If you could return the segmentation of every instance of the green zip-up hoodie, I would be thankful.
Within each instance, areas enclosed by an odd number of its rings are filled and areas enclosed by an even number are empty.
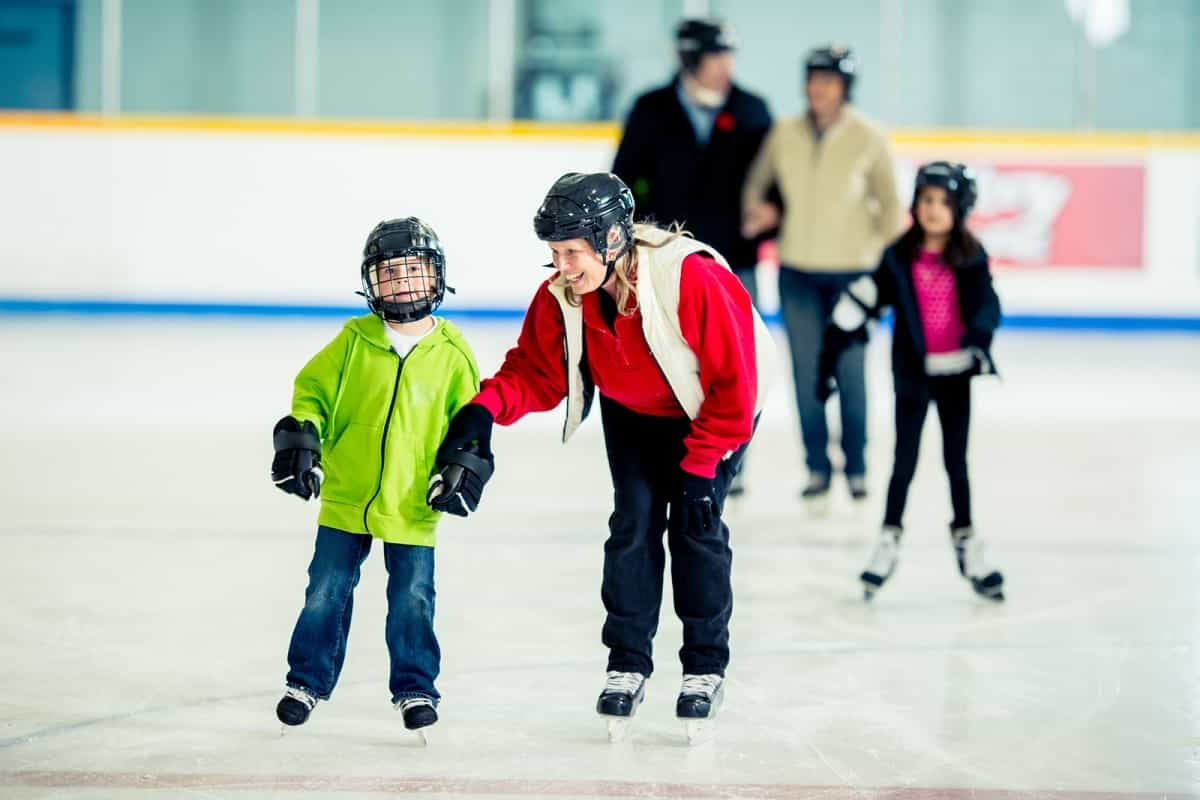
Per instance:
[[[352,533],[368,533],[387,542],[433,547],[435,543],[435,529],[440,513],[430,509],[425,500],[429,479],[435,469],[435,454],[456,411],[475,397],[479,389],[479,375],[474,356],[458,328],[445,320],[437,318],[435,328],[402,360],[392,348],[380,317],[370,314],[349,320],[336,338],[311,359],[296,377],[291,415],[315,425],[322,441],[321,462],[325,477],[321,490],[319,524]]]

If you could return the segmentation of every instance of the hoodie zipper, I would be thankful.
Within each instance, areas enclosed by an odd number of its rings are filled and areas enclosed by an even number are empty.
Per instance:
[[[377,498],[381,490],[386,456],[386,443],[392,417],[394,413],[399,384],[405,359],[398,356],[398,362],[391,401],[388,408],[388,412],[381,438],[380,447],[381,459],[377,486],[373,494],[364,507],[363,516],[364,531],[370,534],[367,518],[370,507]]]

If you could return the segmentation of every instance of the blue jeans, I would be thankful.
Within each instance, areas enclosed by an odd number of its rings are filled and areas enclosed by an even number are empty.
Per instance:
[[[824,404],[816,398],[818,363],[825,330],[839,295],[851,282],[865,273],[859,272],[824,273],[802,271],[782,266],[779,275],[779,292],[782,315],[789,341],[797,402],[807,467],[812,474],[831,476],[832,467],[827,450],[829,437]],[[841,446],[845,461],[845,473],[850,476],[865,475],[866,418],[865,345],[855,343],[842,355],[836,370],[842,431]]]
[[[288,653],[289,671],[286,678],[287,686],[304,689],[319,699],[327,700],[335,687],[343,665],[353,609],[353,594],[360,577],[361,567],[371,549],[372,537],[366,534],[353,534],[325,526],[318,527],[314,554],[310,565],[305,604],[294,630]],[[427,697],[436,702],[441,698],[434,686],[440,664],[440,650],[433,628],[435,599],[434,580],[434,548],[384,542],[388,607],[385,632],[390,658],[389,687],[393,704],[409,697]]]

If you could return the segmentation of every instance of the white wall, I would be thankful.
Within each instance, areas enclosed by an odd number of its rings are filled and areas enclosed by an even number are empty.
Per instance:
[[[531,219],[546,188],[563,172],[607,169],[613,142],[604,136],[491,136],[479,130],[465,135],[271,131],[267,128],[223,130],[28,126],[0,124],[0,298],[355,305],[360,251],[367,232],[382,218],[417,214],[433,225],[445,241],[450,283],[460,290],[448,307],[523,309],[534,286],[544,277],[545,247],[532,236]],[[1176,148],[1121,156],[1146,160],[1145,257],[1141,268],[998,269],[997,281],[1008,313],[1200,316],[1200,149]]]

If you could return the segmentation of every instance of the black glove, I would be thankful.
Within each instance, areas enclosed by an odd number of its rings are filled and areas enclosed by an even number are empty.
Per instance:
[[[465,517],[477,509],[484,486],[494,472],[494,458],[490,446],[494,417],[485,407],[472,403],[462,407],[451,420],[447,433],[436,455],[437,472],[430,479],[426,501],[433,509]]]
[[[275,453],[271,468],[271,478],[282,491],[296,495],[307,501],[313,497],[319,497],[323,474],[320,468],[320,440],[314,425],[308,421],[301,423],[290,415],[281,419],[274,427],[273,438]]]
[[[973,328],[966,331],[962,336],[960,340],[962,347],[971,354],[973,360],[971,368],[967,372],[968,376],[997,374],[990,358],[989,352],[992,336],[991,332],[983,329]]]
[[[465,517],[477,509],[484,487],[494,471],[494,458],[482,458],[473,444],[466,449],[451,453],[448,462],[439,464],[439,471],[431,477],[427,493],[427,503],[435,510]]]
[[[491,441],[494,418],[489,410],[477,403],[470,403],[460,408],[451,421],[446,434],[437,452],[436,461],[439,467],[449,462],[451,455],[458,451],[467,449],[474,443],[476,455],[488,460],[492,460]]]
[[[684,533],[694,535],[708,532],[720,521],[720,509],[716,501],[714,479],[701,477],[681,470],[681,494],[675,511],[680,516],[680,528]]]

